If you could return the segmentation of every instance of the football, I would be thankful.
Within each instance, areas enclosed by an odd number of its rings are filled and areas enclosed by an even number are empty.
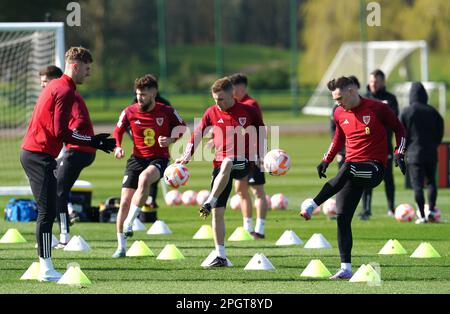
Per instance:
[[[190,176],[187,167],[181,164],[172,164],[168,166],[164,172],[164,182],[174,188],[178,188],[187,184],[188,181]]]
[[[202,190],[198,192],[197,195],[196,201],[199,206],[203,205],[209,196],[210,194],[211,193],[207,190]]]
[[[165,201],[167,205],[172,206],[176,205],[180,205],[182,201],[181,198],[182,197],[181,193],[177,190],[170,190],[165,196]]]
[[[239,210],[240,208],[240,196],[237,194],[236,194],[232,196],[230,200],[230,206],[232,210]]]
[[[407,204],[401,204],[395,208],[395,219],[400,222],[410,222],[414,218],[415,214],[414,208],[411,205]]]
[[[266,154],[264,158],[264,167],[265,171],[269,173],[270,175],[279,176],[285,175],[291,167],[291,160],[288,154],[284,150],[278,149],[273,149]]]
[[[337,213],[336,210],[336,200],[331,198],[329,199],[323,203],[322,208],[323,213],[327,216],[331,218],[336,217]]]
[[[185,190],[187,191],[183,192],[181,199],[182,199],[182,203],[186,206],[195,205],[197,204],[197,194],[195,191],[191,190]]]
[[[274,194],[271,198],[271,208],[274,210],[279,210],[286,209],[288,205],[288,199],[284,194],[280,193],[276,194]]]

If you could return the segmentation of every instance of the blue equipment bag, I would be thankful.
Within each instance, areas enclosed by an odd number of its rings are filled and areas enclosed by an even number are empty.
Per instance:
[[[26,199],[18,199],[12,198],[6,206],[5,211],[5,221],[18,221],[23,222],[36,221],[38,215],[37,204],[34,200]]]

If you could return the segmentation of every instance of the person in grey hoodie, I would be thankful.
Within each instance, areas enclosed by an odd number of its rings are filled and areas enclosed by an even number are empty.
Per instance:
[[[416,221],[416,224],[426,223],[433,220],[437,196],[437,189],[435,176],[437,164],[437,149],[442,140],[444,131],[444,123],[443,119],[436,109],[428,104],[428,95],[422,83],[418,82],[414,82],[411,86],[409,100],[410,106],[404,108],[399,118],[407,130],[406,144],[407,154],[407,161],[411,184],[414,190],[415,200],[421,215]],[[428,201],[430,213],[426,218],[424,211],[425,200],[423,191],[425,178],[428,186]]]

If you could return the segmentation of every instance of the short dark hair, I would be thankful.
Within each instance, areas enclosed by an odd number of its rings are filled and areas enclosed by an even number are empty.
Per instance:
[[[47,76],[47,78],[58,78],[62,76],[63,74],[62,70],[58,67],[54,65],[50,65],[48,66],[43,68],[39,71],[39,75],[42,76]]]
[[[211,88],[211,90],[213,93],[217,93],[221,91],[228,91],[232,90],[233,86],[231,81],[229,78],[225,77],[215,81]]]
[[[343,76],[332,80],[327,83],[327,86],[330,91],[333,91],[337,89],[341,89],[341,90],[351,85],[356,85],[355,81],[349,77],[347,77]]]
[[[229,78],[232,83],[232,85],[244,84],[246,87],[248,84],[248,79],[246,75],[242,73],[236,73],[229,76]]]
[[[135,88],[135,89],[154,88],[158,89],[158,84],[157,80],[155,76],[151,74],[147,74],[142,77],[138,78],[137,77],[134,84]]]
[[[352,75],[347,78],[351,79],[354,83],[354,86],[355,84],[358,88],[358,89],[360,88],[360,84],[358,78],[356,76]]]
[[[70,49],[66,51],[65,56],[65,60],[68,61],[77,61],[82,62],[87,64],[93,62],[93,59],[91,54],[89,50],[83,47],[71,47]]]
[[[384,72],[379,69],[377,69],[373,71],[369,74],[371,75],[380,77],[383,81],[385,80],[385,76]]]

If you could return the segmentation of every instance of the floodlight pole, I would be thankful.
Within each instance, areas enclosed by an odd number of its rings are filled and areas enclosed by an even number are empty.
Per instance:
[[[362,82],[361,86],[366,86],[367,84],[367,75],[368,71],[367,66],[368,68],[367,55],[367,41],[366,24],[366,20],[365,16],[366,10],[365,2],[364,0],[360,0],[360,39],[362,51],[362,77],[358,79]]]
[[[167,69],[166,46],[166,34],[165,11],[165,0],[157,0],[157,13],[158,35],[159,62],[159,73],[160,71],[159,78],[160,86],[166,87],[166,94],[167,92]]]
[[[298,97],[298,35],[298,4],[299,0],[290,0],[290,27],[291,59],[290,84],[291,85],[292,111],[294,116],[299,116]]]
[[[219,78],[223,76],[223,72],[224,64],[223,55],[222,32],[221,8],[221,0],[215,0],[215,8],[214,6],[215,12],[215,41],[216,69],[216,74],[217,78]]]

